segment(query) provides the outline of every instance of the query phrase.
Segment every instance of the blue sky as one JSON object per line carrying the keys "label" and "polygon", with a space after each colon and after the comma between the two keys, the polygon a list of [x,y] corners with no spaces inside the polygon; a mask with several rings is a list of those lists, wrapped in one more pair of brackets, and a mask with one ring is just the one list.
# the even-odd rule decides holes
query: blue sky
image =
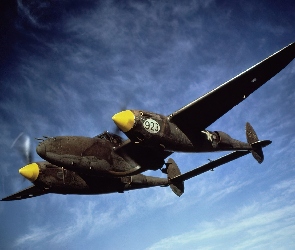
{"label": "blue sky", "polygon": [[[30,185],[29,181],[23,180],[17,170],[25,164],[19,154],[9,147],[22,131],[34,138],[43,136],[68,135],[94,136],[106,130],[115,130],[111,117],[124,106],[133,109],[142,109],[168,115],[252,66],[295,40],[295,4],[291,1],[168,1],[29,1],[1,1],[0,80],[1,153],[0,164],[0,196],[4,197]],[[225,131],[235,138],[245,141],[245,122],[251,122],[260,139],[269,139],[274,142],[264,150],[266,160],[260,165],[249,155],[185,182],[185,193],[179,198],[168,188],[155,188],[98,196],[55,195],[51,194],[27,200],[0,203],[0,249],[154,249],[295,249],[295,171],[294,166],[295,130],[295,60],[281,72],[248,98],[210,126],[209,129]],[[177,153],[172,155],[183,173],[222,155],[224,153],[198,154]],[[165,176],[159,171],[148,171],[146,175]],[[35,154],[35,161],[42,160]]]}

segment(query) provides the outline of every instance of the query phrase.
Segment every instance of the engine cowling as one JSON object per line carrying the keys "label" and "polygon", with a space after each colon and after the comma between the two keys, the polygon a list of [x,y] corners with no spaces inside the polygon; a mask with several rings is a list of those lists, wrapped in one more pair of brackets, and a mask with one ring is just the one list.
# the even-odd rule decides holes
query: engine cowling
{"label": "engine cowling", "polygon": [[132,110],[126,110],[114,115],[113,119],[116,124],[126,135],[132,142],[140,144],[141,146],[158,148],[159,149],[170,151],[192,151],[193,145],[186,135],[173,123],[170,122],[167,117],[162,115],[146,111]]}

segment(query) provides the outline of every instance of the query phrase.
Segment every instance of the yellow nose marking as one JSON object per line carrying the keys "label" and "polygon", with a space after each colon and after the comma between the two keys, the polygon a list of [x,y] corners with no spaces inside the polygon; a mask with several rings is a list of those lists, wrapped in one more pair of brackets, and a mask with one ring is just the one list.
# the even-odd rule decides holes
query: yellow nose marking
{"label": "yellow nose marking", "polygon": [[37,164],[36,163],[32,163],[30,164],[29,164],[20,169],[19,168],[19,173],[26,178],[32,182],[33,182],[38,178],[39,172],[39,168]]}
{"label": "yellow nose marking", "polygon": [[113,116],[112,119],[119,128],[121,130],[124,132],[128,132],[131,128],[132,129],[135,123],[135,117],[132,111],[128,110],[126,110],[118,113]]}

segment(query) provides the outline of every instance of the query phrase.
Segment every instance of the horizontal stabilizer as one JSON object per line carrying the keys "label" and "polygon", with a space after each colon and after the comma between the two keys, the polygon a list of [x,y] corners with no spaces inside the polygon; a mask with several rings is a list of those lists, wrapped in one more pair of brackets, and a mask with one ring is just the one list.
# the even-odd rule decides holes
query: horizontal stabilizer
{"label": "horizontal stabilizer", "polygon": [[33,185],[33,186],[27,188],[23,190],[9,196],[2,199],[1,201],[7,201],[18,200],[30,198],[46,194],[47,192],[42,190],[37,187]]}

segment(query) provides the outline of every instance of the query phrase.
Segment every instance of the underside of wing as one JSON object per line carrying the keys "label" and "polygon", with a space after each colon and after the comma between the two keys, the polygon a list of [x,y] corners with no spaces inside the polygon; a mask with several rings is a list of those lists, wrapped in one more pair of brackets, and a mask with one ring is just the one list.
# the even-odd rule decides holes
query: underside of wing
{"label": "underside of wing", "polygon": [[191,103],[177,111],[173,113],[169,116],[170,121],[174,123],[187,135],[196,131],[200,131],[205,129],[214,122],[235,106],[241,102],[284,68],[295,58],[295,43],[291,44],[242,73]]}
{"label": "underside of wing", "polygon": [[144,147],[143,147],[138,143],[131,142],[130,140],[127,140],[119,147],[115,149],[115,152],[135,167],[140,166],[141,170],[137,172],[142,172],[150,169],[152,170],[156,170],[162,168],[162,167],[165,162],[165,158],[166,158],[173,153],[172,152],[164,151],[164,149],[159,146],[158,148]]}
{"label": "underside of wing", "polygon": [[250,151],[235,151],[216,160],[210,162],[204,165],[181,175],[175,177],[170,180],[172,182],[171,183],[184,181],[201,174],[214,169],[215,168],[229,162],[239,158],[246,155],[250,153]]}
{"label": "underside of wing", "polygon": [[[196,168],[188,172],[174,177],[170,179],[171,183],[178,183],[184,181],[201,174],[214,169],[222,165],[237,159],[250,153],[252,153],[253,150],[249,151],[235,151],[219,158],[216,160],[211,161],[211,160],[206,164]],[[272,142],[268,140],[263,140],[265,141],[258,141],[252,144],[255,151],[255,148],[260,147],[262,148],[267,146]]]}
{"label": "underside of wing", "polygon": [[2,199],[2,201],[7,201],[18,200],[30,198],[42,195],[47,193],[47,192],[40,189],[34,185],[32,186],[27,188],[23,190],[9,196]]}

